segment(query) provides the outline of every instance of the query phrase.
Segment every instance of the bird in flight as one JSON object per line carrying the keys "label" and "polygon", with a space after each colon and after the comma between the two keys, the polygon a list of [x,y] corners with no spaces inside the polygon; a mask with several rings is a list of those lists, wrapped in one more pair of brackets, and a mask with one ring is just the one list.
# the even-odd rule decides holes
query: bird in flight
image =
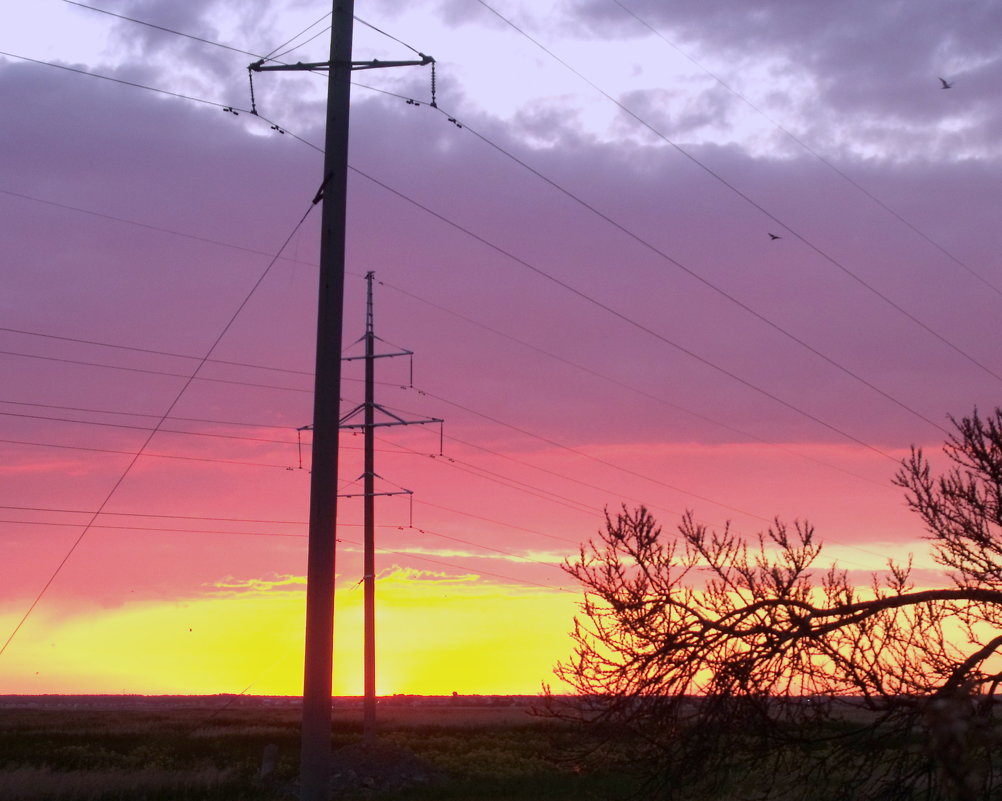
{"label": "bird in flight", "polygon": [[941,77],[938,78],[941,83],[941,89],[947,89],[952,88],[953,83]]}
{"label": "bird in flight", "polygon": [[773,233],[769,232],[768,234],[770,238],[771,241],[781,239],[782,237]]}

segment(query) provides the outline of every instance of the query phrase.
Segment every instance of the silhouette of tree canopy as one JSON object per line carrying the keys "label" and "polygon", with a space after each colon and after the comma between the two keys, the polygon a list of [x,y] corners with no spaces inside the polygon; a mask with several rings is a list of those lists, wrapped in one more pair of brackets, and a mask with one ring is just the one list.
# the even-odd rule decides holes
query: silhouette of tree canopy
{"label": "silhouette of tree canopy", "polygon": [[550,698],[552,713],[585,721],[604,756],[632,760],[647,770],[650,791],[661,798],[736,799],[1002,799],[995,706],[1002,668],[1002,408],[987,417],[977,414],[956,421],[944,449],[949,461],[947,472],[935,474],[921,449],[914,448],[893,479],[925,526],[934,559],[944,569],[941,587],[916,587],[910,562],[892,562],[866,586],[854,586],[845,570],[821,566],[822,546],[810,524],[777,522],[750,543],[730,530],[713,531],[686,513],[673,536],[666,535],[646,508],[621,509],[564,569],[583,586],[584,598],[573,631],[574,655],[555,670],[579,695],[573,702]]}

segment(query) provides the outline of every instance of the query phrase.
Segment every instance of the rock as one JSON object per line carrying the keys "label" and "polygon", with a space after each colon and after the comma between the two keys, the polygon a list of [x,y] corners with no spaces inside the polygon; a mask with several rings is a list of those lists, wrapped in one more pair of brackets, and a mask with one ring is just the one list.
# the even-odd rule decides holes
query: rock
{"label": "rock", "polygon": [[438,771],[406,748],[378,741],[372,742],[358,742],[339,749],[332,754],[331,789],[336,793],[356,791],[366,793],[398,790],[417,785],[426,784],[442,778]]}

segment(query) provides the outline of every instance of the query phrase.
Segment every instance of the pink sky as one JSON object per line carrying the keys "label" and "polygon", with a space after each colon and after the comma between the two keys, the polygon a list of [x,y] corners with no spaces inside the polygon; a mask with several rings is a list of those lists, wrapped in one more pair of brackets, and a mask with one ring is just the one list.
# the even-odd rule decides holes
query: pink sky
{"label": "pink sky", "polygon": [[[428,69],[359,73],[359,82],[422,101],[421,107],[358,86],[353,93],[346,343],[362,335],[366,271],[376,271],[376,333],[390,345],[416,351],[413,389],[403,359],[379,363],[379,402],[409,416],[446,418],[443,456],[434,429],[382,430],[376,472],[414,494],[413,514],[403,498],[379,500],[381,692],[534,692],[567,653],[576,590],[558,567],[619,503],[649,505],[670,533],[682,512],[753,535],[775,516],[812,520],[839,564],[860,574],[913,551],[922,571],[933,568],[891,475],[912,443],[938,450],[951,416],[998,406],[1002,374],[996,322],[1002,300],[997,32],[1002,12],[986,0],[921,2],[893,12],[859,0],[820,11],[811,1],[720,4],[592,0],[569,10],[553,3],[360,2],[357,16],[437,59],[439,112],[429,107]],[[244,112],[235,117],[211,103],[248,108],[247,56],[55,0],[17,13],[0,38],[5,172],[0,179],[0,366],[0,641],[6,640],[49,579],[54,579],[0,659],[0,692],[298,692],[308,481],[296,447],[296,428],[310,423],[317,245],[317,210],[296,233],[63,568],[56,569],[195,368],[307,210],[320,182],[323,81],[268,73],[254,78],[259,110],[288,134]],[[319,19],[330,6],[273,2],[237,18],[226,3],[104,2],[101,8],[262,55]],[[342,502],[335,691],[357,692],[361,501]],[[355,57],[413,58],[411,51],[359,24]],[[24,60],[42,60],[197,98],[189,101]],[[359,439],[344,438],[343,483],[361,474]],[[361,401],[360,366],[346,368],[345,409]],[[324,35],[285,58],[323,60]],[[578,72],[577,76],[490,11],[493,7]]]}

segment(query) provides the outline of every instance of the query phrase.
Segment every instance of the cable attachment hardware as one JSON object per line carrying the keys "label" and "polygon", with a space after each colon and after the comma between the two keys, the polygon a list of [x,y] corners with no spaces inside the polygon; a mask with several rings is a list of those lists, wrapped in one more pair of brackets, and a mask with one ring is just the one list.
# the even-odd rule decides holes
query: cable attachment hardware
{"label": "cable attachment hardware", "polygon": [[233,107],[229,106],[225,107],[223,107],[222,111],[227,112],[232,114],[235,116],[239,116],[239,112],[236,111]]}
{"label": "cable attachment hardware", "polygon": [[312,201],[312,204],[315,205],[321,201],[324,197],[325,189],[332,176],[332,173],[328,173]]}
{"label": "cable attachment hardware", "polygon": [[270,126],[272,130],[276,131],[281,134],[285,134],[286,132],[279,126],[276,124],[274,124]]}
{"label": "cable attachment hardware", "polygon": [[250,90],[251,108],[250,113],[256,116],[258,115],[256,107],[255,95],[253,81],[253,72],[255,66],[259,66],[263,62],[258,61],[248,67],[248,75]]}
{"label": "cable attachment hardware", "polygon": [[419,54],[424,58],[430,59],[431,69],[431,99],[430,106],[433,108],[438,108],[436,94],[437,89],[436,70],[436,63],[434,59],[423,54]]}
{"label": "cable attachment hardware", "polygon": [[463,128],[463,125],[457,121],[457,119],[453,117],[448,117],[448,122],[452,123],[453,124],[458,128]]}

